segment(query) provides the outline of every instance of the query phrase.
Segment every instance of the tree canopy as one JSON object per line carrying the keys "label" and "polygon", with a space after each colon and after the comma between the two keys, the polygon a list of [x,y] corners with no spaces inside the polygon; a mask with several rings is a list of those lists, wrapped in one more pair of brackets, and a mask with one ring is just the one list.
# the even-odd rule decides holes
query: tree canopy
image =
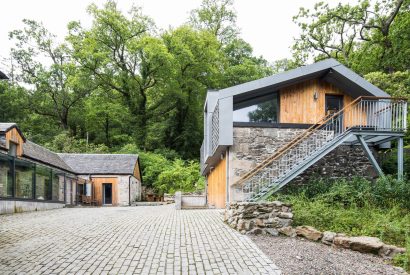
{"label": "tree canopy", "polygon": [[[157,28],[153,19],[146,16],[141,8],[134,7],[126,13],[119,9],[115,1],[108,0],[103,6],[89,5],[88,12],[93,22],[89,28],[75,21],[69,23],[66,37],[59,39],[42,24],[25,18],[23,29],[10,30],[10,39],[15,43],[9,55],[15,65],[12,69],[13,81],[0,83],[0,121],[19,123],[29,139],[55,150],[69,152],[121,152],[140,153],[147,166],[155,162],[161,169],[157,171],[145,170],[146,183],[161,192],[175,191],[174,181],[180,181],[186,190],[194,190],[203,183],[193,171],[198,170],[197,160],[203,136],[203,104],[207,89],[219,89],[239,84],[329,57],[335,58],[390,94],[410,98],[409,84],[410,50],[410,0],[361,0],[353,4],[343,4],[318,2],[311,11],[302,7],[293,20],[300,28],[300,34],[290,46],[292,57],[278,60],[267,60],[254,54],[251,44],[243,39],[236,23],[237,17],[233,0],[203,0],[200,6],[192,11],[184,24],[163,30]],[[257,109],[253,114],[255,120],[260,119]]]}

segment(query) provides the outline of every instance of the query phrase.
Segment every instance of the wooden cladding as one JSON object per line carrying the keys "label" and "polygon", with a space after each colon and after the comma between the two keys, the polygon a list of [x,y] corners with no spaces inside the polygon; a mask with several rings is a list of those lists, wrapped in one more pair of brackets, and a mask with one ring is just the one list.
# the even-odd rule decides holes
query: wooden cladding
{"label": "wooden cladding", "polygon": [[6,145],[9,150],[9,146],[10,142],[14,143],[17,147],[17,152],[16,150],[17,156],[22,156],[23,152],[23,145],[24,141],[22,137],[16,128],[13,128],[6,132]]}
{"label": "wooden cladding", "polygon": [[341,90],[326,82],[318,80],[311,80],[285,88],[280,91],[280,123],[291,123],[314,124],[326,115],[325,106],[325,94],[343,95],[343,105],[346,106],[353,101],[352,97],[343,93]]}
{"label": "wooden cladding", "polygon": [[226,171],[227,173],[227,168],[226,155],[209,174],[208,179],[208,187],[207,191],[208,199],[208,205],[213,206],[217,208],[225,208],[226,200],[226,188],[227,176]]}
{"label": "wooden cladding", "polygon": [[104,196],[103,189],[103,184],[106,183],[111,183],[112,185],[112,205],[118,205],[118,196],[119,198],[118,191],[118,178],[114,177],[112,178],[92,178],[93,190],[93,199],[96,201],[99,206],[103,205],[103,194]]}

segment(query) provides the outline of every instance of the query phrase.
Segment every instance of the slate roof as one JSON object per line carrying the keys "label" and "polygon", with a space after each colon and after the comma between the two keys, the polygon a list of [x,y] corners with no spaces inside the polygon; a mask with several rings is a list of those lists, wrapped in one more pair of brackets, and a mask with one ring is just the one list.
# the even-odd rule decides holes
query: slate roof
{"label": "slate roof", "polygon": [[78,174],[110,174],[133,175],[135,166],[138,161],[138,155],[128,154],[72,154],[64,153],[62,154],[57,154]]}
{"label": "slate roof", "polygon": [[[13,128],[16,128],[20,135],[23,139],[25,141],[26,139],[24,135],[23,135],[21,131],[18,127],[16,123],[0,123],[0,134],[4,134],[5,133]],[[0,145],[1,147],[1,143]]]}
{"label": "slate roof", "polygon": [[56,167],[65,170],[65,171],[74,172],[72,168],[63,161],[58,154],[51,151],[43,147],[28,140],[26,140],[26,141],[23,145],[23,156],[33,159],[42,163]]}
{"label": "slate roof", "polygon": [[14,127],[17,127],[17,124],[15,123],[0,123],[0,132],[6,132],[10,129]]}
{"label": "slate roof", "polygon": [[357,74],[334,59],[327,59],[316,63],[291,70],[260,79],[223,89],[219,90],[219,98],[234,97],[234,101],[239,101],[266,93],[281,89],[287,86],[293,85],[304,81],[316,78],[320,78],[340,88],[345,92],[355,98],[359,96],[366,96],[389,97],[391,96],[367,81]]}

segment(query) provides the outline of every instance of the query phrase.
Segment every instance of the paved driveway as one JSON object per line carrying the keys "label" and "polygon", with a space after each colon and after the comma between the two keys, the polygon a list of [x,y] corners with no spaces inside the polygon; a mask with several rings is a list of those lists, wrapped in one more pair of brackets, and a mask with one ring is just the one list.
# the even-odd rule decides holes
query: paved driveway
{"label": "paved driveway", "polygon": [[222,222],[222,212],[217,210],[174,210],[173,205],[161,206],[63,209],[39,212],[0,216],[0,274],[152,274],[279,274],[277,267],[263,254],[249,238],[231,229]]}

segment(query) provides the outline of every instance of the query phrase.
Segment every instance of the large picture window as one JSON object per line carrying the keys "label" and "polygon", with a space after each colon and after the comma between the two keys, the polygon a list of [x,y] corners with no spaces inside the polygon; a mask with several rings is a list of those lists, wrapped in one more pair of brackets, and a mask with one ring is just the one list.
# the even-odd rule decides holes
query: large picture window
{"label": "large picture window", "polygon": [[15,196],[18,198],[32,198],[33,194],[33,166],[30,162],[23,161],[16,159],[15,162],[15,179],[16,185],[15,183],[16,191]]}
{"label": "large picture window", "polygon": [[233,120],[235,122],[258,122],[279,123],[279,112],[278,93],[274,93],[269,95],[248,100],[234,105]]}
{"label": "large picture window", "polygon": [[13,174],[12,170],[13,164],[12,159],[6,156],[4,156],[0,155],[0,197],[12,197],[13,195]]}
{"label": "large picture window", "polygon": [[65,194],[64,183],[65,173],[45,166],[36,164],[32,162],[13,157],[5,154],[0,154],[0,197],[5,198],[30,199],[49,201],[64,201]]}
{"label": "large picture window", "polygon": [[51,195],[52,191],[51,190],[51,184],[52,180],[51,169],[41,166],[37,166],[36,169],[36,199],[41,200],[51,200],[52,196]]}

